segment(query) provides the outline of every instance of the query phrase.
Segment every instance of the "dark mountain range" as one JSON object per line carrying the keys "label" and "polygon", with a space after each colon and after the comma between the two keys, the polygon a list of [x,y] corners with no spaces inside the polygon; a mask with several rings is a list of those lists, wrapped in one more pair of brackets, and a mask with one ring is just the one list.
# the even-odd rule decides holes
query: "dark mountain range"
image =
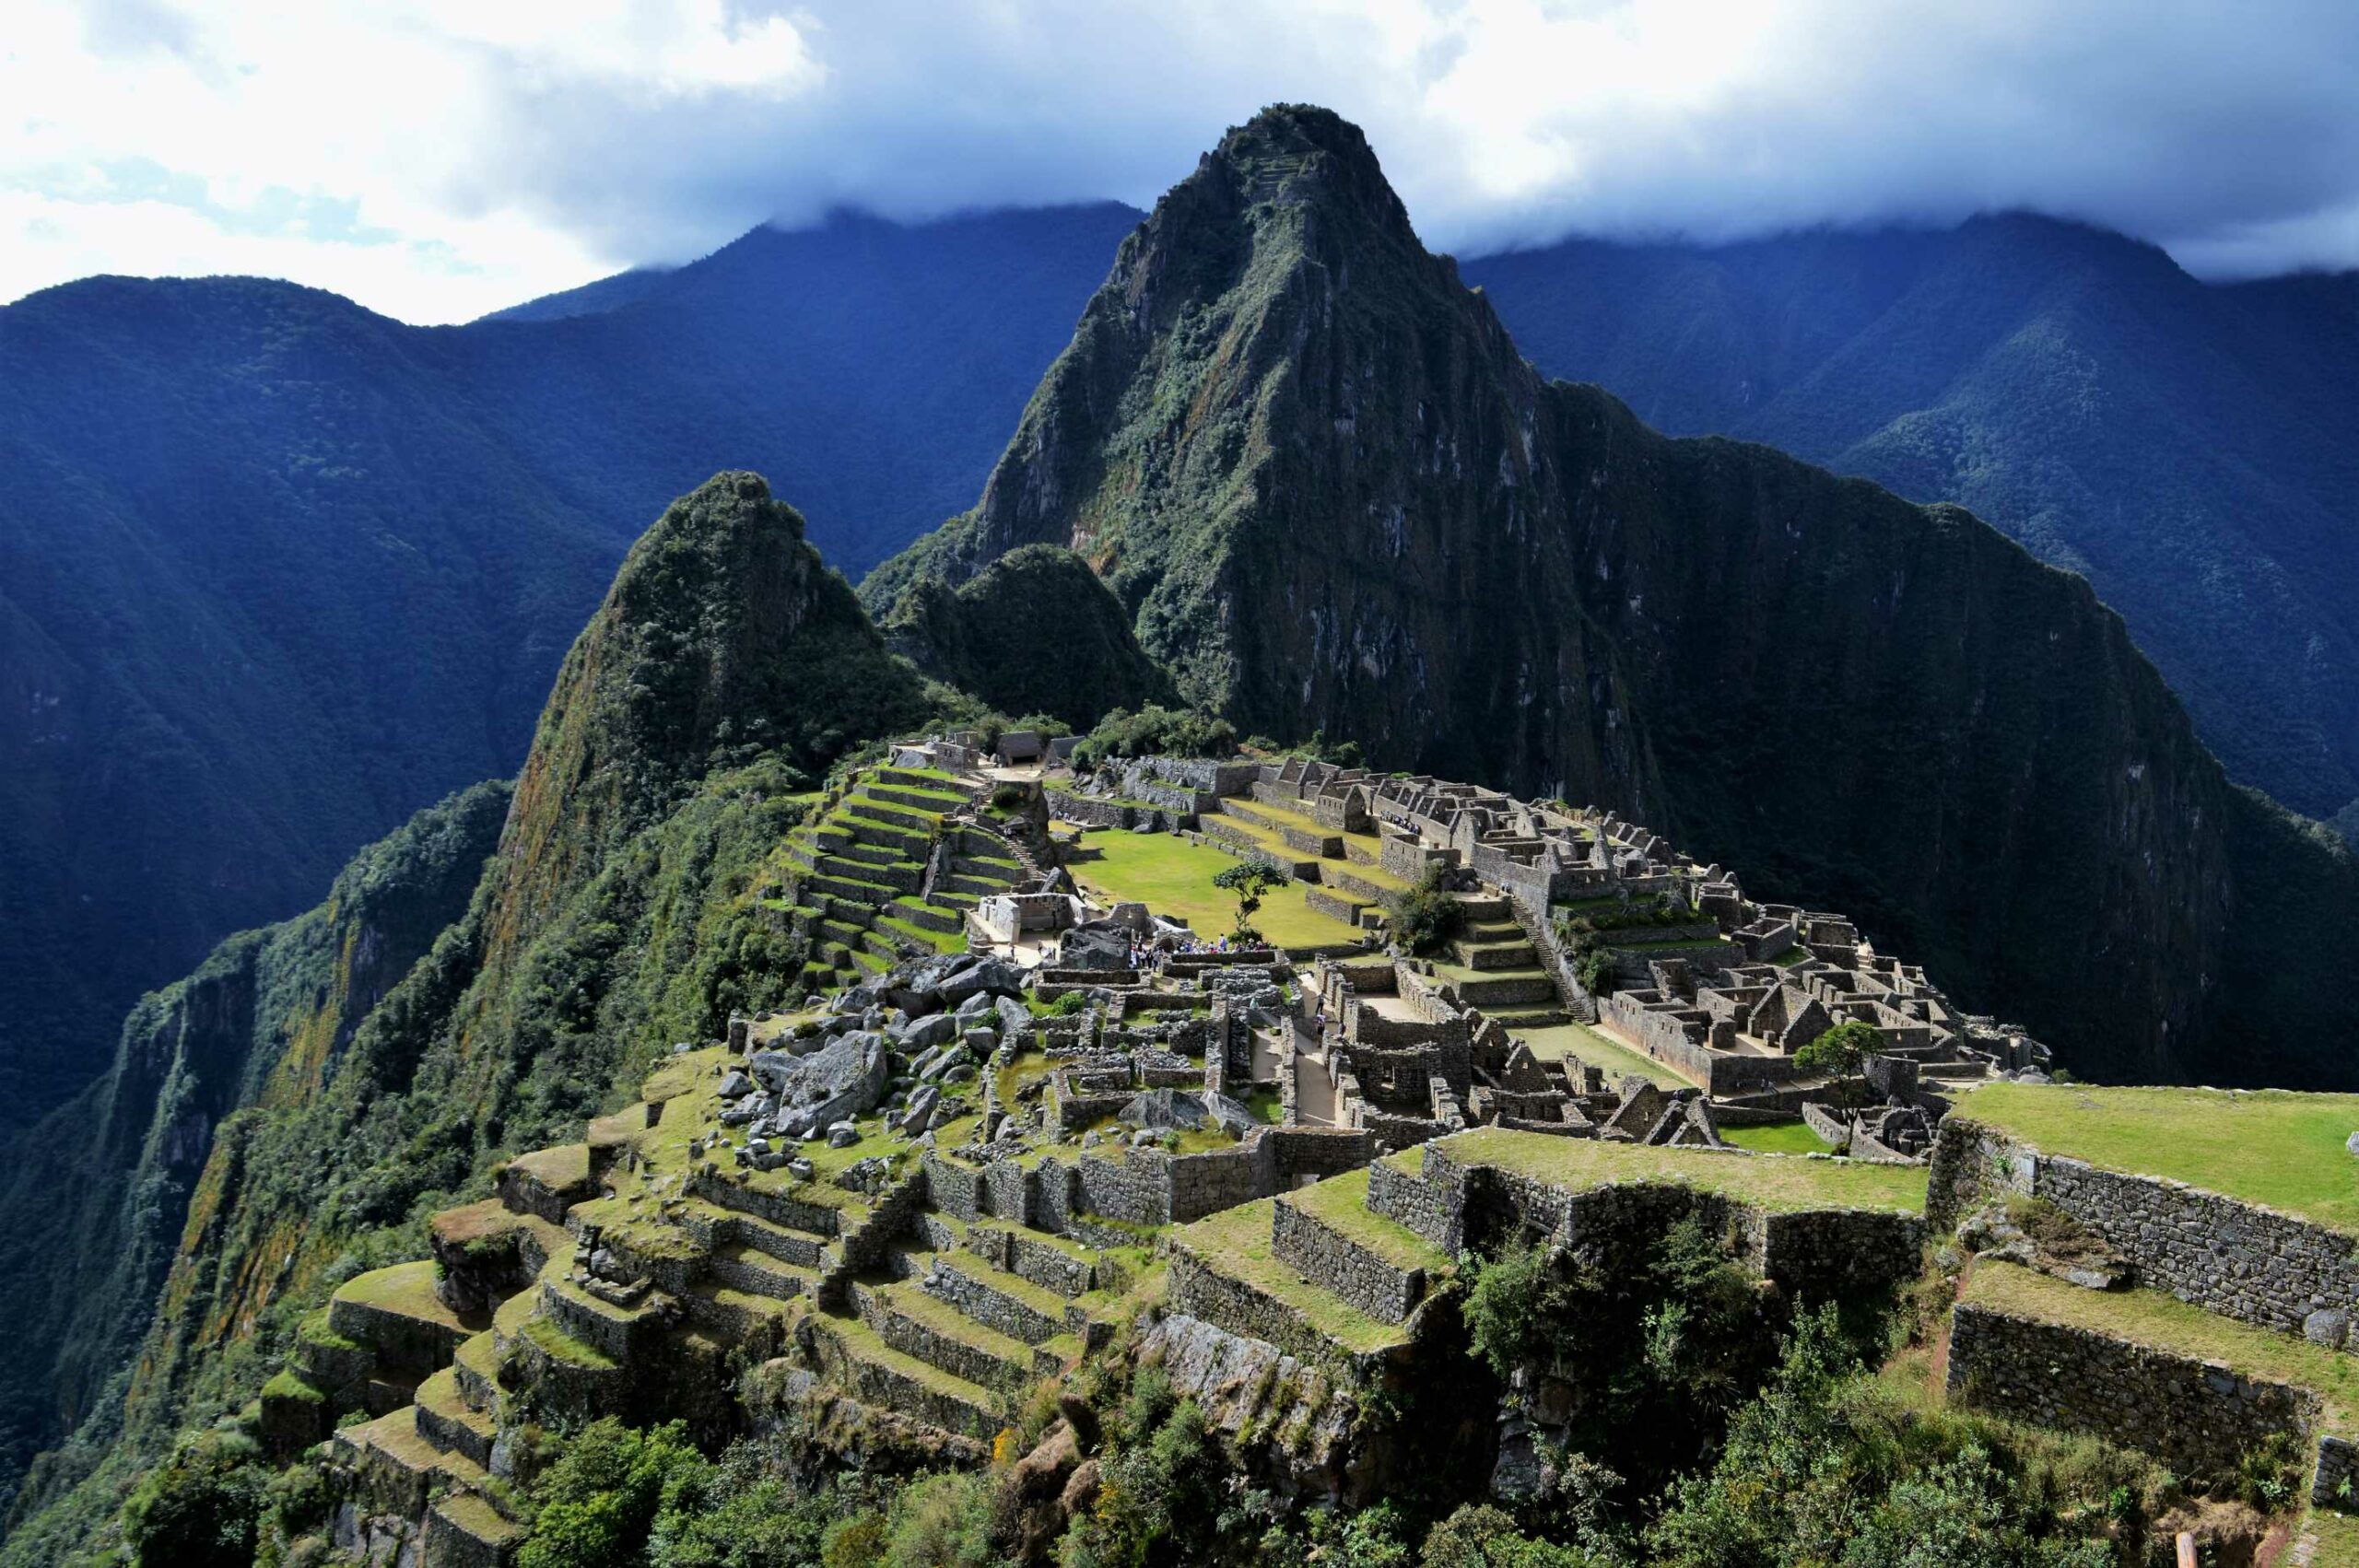
{"label": "dark mountain range", "polygon": [[[711,1036],[731,1010],[777,1006],[810,950],[777,895],[813,782],[863,738],[980,711],[945,676],[1061,711],[1076,690],[1040,673],[1063,661],[1086,685],[1186,696],[1274,736],[1352,738],[1379,761],[1616,804],[1739,870],[1750,889],[1847,909],[1966,1000],[2031,1022],[2083,1071],[2345,1084],[2359,883],[2342,847],[2227,780],[2152,668],[2089,590],[1953,507],[1920,508],[1756,446],[1659,437],[1600,390],[1543,382],[1449,262],[1424,252],[1359,132],[1321,110],[1284,109],[1231,134],[1134,234],[1021,417],[975,508],[873,575],[862,605],[760,479],[727,472],[661,511],[564,660],[511,797],[490,786],[454,798],[362,857],[320,911],[225,944],[197,974],[134,1013],[110,1077],[19,1145],[0,1259],[58,1365],[0,1387],[14,1452],[81,1424],[29,1478],[0,1562],[46,1563],[97,1544],[135,1479],[174,1438],[244,1407],[304,1314],[355,1271],[421,1253],[424,1215],[485,1191],[503,1153],[578,1136],[584,1116],[621,1104],[671,1040]],[[602,314],[496,326],[514,333],[628,321],[654,296]],[[135,1312],[78,1298],[159,1284]]]}
{"label": "dark mountain range", "polygon": [[2313,815],[2330,816],[2359,796],[2359,277],[2298,277],[2223,287],[2198,282],[2154,247],[2071,223],[2017,214],[1975,220],[1947,232],[1802,235],[1723,247],[1573,242],[1468,263],[1522,350],[1546,374],[1603,384],[1658,429],[1756,439],[1920,500],[1964,504],[2049,562],[2085,574],[2181,697],[2230,775]]}
{"label": "dark mountain range", "polygon": [[1882,942],[1921,958],[1968,1005],[2024,1018],[2086,1074],[2291,1083],[2348,1082],[2350,1004],[2335,978],[2359,957],[2359,873],[2328,834],[2231,785],[2152,667],[2083,579],[2052,569],[1958,508],[1919,508],[1756,446],[1661,438],[1600,389],[1546,382],[1522,359],[1487,301],[1421,246],[1358,131],[1322,111],[1272,111],[1227,137],[1129,240],[972,509],[871,576],[863,593],[880,614],[931,579],[962,582],[1020,546],[1063,544],[1086,556],[1133,614],[1138,640],[1194,701],[1279,739],[1349,735],[1375,763],[1613,805],[1743,872],[1757,893],[1857,911]]}
{"label": "dark mountain range", "polygon": [[1111,205],[974,217],[914,228],[846,217],[809,233],[756,232],[694,265],[613,283],[548,301],[460,329],[408,328],[322,292],[253,279],[83,281],[0,309],[0,876],[12,907],[0,928],[0,1082],[10,1119],[29,1119],[101,1071],[107,1042],[138,992],[189,969],[222,934],[301,907],[355,848],[454,787],[514,771],[561,653],[644,518],[718,468],[758,463],[806,503],[828,559],[856,572],[967,502],[1134,213]]}

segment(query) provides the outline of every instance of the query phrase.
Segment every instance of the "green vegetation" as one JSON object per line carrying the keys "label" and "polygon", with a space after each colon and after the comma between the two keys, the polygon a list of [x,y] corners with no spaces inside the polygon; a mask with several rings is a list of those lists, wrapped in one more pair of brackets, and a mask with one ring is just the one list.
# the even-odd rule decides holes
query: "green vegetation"
{"label": "green vegetation", "polygon": [[[1039,543],[1008,553],[955,589],[932,579],[912,582],[879,622],[886,637],[928,673],[1009,713],[1056,714],[1087,726],[1116,711],[1168,700],[1169,678],[1139,649],[1125,609],[1082,557],[1056,545]],[[1050,733],[1066,733],[1062,721],[1050,721]]]}
{"label": "green vegetation", "polygon": [[[1144,901],[1153,911],[1182,920],[1202,934],[1217,931],[1229,924],[1234,907],[1213,888],[1213,878],[1240,861],[1223,851],[1174,835],[1095,830],[1085,835],[1070,868],[1077,882],[1109,899]],[[1301,885],[1289,883],[1270,896],[1256,917],[1264,940],[1283,949],[1353,943],[1358,934],[1355,928],[1309,907]]]}
{"label": "green vegetation", "polygon": [[1262,908],[1266,895],[1286,885],[1288,881],[1275,868],[1259,860],[1241,860],[1213,875],[1213,885],[1233,895],[1237,902],[1237,913],[1230,935],[1239,942],[1259,942],[1262,935],[1252,924],[1253,916]]}
{"label": "green vegetation", "polygon": [[[2142,242],[2056,218],[2013,212],[1932,232],[1890,229],[1789,237],[1743,245],[1570,243],[1467,262],[1464,274],[1495,304],[1519,347],[1544,374],[1602,383],[1663,430],[1762,441],[1919,500],[1962,504],[2052,564],[2090,576],[2097,598],[2120,611],[2229,771],[2316,817],[2359,797],[2359,747],[2327,691],[2349,689],[2354,609],[2346,579],[2284,581],[2279,575],[2314,520],[2348,514],[2349,476],[2322,448],[2318,411],[2350,408],[2353,347],[2325,319],[2349,308],[2349,289],[2319,277],[2222,287],[2158,265]],[[2083,399],[2092,383],[2118,390],[2107,418],[2088,419]],[[2315,669],[2322,686],[2288,676]]]}
{"label": "green vegetation", "polygon": [[1391,908],[1391,922],[1393,938],[1402,950],[1414,955],[1429,957],[1445,951],[1462,933],[1468,923],[1464,904],[1444,887],[1440,867],[1429,866]]}
{"label": "green vegetation", "polygon": [[1873,1025],[1855,1019],[1834,1024],[1794,1052],[1795,1071],[1807,1077],[1845,1075],[1857,1072],[1867,1056],[1876,1049],[1881,1040]]}
{"label": "green vegetation", "polygon": [[1813,1568],[1832,1563],[1940,1568],[2112,1568],[2118,1562],[2110,1531],[2156,1510],[2168,1484],[2149,1464],[2095,1445],[2064,1444],[2016,1433],[1992,1422],[1909,1407],[1879,1387],[1864,1371],[1830,1307],[1800,1319],[1769,1387],[1736,1413],[1713,1469],[1675,1485],[1669,1509],[1646,1533],[1647,1562],[1665,1568]]}
{"label": "green vegetation", "polygon": [[1833,1148],[1802,1122],[1794,1122],[1756,1126],[1723,1127],[1719,1130],[1723,1141],[1734,1147],[1759,1153],[1811,1154],[1831,1153]]}
{"label": "green vegetation", "polygon": [[1135,712],[1119,706],[1108,713],[1076,747],[1072,762],[1077,770],[1087,770],[1109,759],[1151,755],[1226,756],[1236,750],[1236,729],[1226,720],[1199,709],[1147,706]]}
{"label": "green vegetation", "polygon": [[1959,1103],[1959,1114],[2030,1143],[2045,1153],[2082,1159],[2103,1168],[2182,1181],[2359,1235],[2359,1161],[2342,1144],[2359,1127],[2359,1096],[2178,1088],[2139,1088],[1993,1083],[1978,1089]]}

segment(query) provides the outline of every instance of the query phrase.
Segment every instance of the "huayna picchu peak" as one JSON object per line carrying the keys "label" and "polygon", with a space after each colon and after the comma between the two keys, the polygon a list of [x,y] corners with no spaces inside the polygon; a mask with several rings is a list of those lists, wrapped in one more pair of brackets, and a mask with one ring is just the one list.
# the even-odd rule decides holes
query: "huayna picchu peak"
{"label": "huayna picchu peak", "polygon": [[[236,938],[123,1024],[111,1073],[36,1127],[7,1185],[0,1258],[36,1352],[9,1381],[13,1508],[0,1568],[57,1562],[489,1568],[1058,1562],[1071,1568],[1302,1561],[1436,1568],[1925,1562],[2086,1568],[2168,1558],[2356,1563],[2359,1094],[2348,1038],[2359,877],[2339,841],[2230,783],[2120,622],[2090,591],[1954,506],[1919,506],[1753,444],[1662,437],[1602,389],[1543,379],[1449,258],[1426,251],[1361,131],[1328,110],[1284,104],[1231,131],[1124,240],[972,506],[851,586],[763,476],[732,467],[662,509],[563,658],[516,780],[461,791],[361,854],[311,914]],[[559,325],[647,310],[646,278],[550,307]]]}

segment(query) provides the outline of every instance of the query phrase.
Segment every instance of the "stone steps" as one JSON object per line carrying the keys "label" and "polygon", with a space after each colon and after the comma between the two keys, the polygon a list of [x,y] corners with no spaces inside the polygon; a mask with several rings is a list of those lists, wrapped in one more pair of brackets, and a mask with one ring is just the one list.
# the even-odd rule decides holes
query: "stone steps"
{"label": "stone steps", "polygon": [[1331,1178],[1278,1198],[1272,1210],[1271,1254],[1306,1281],[1336,1295],[1378,1322],[1402,1324],[1424,1298],[1430,1279],[1448,1268],[1448,1258],[1425,1239],[1368,1207],[1369,1176],[1365,1169]]}
{"label": "stone steps", "polygon": [[902,785],[874,782],[860,791],[855,798],[863,802],[880,802],[886,805],[936,816],[962,810],[972,804],[972,799],[964,793],[916,789]]}
{"label": "stone steps", "polygon": [[327,1327],[343,1339],[370,1348],[380,1368],[406,1369],[420,1376],[448,1363],[461,1342],[487,1325],[481,1314],[462,1316],[441,1302],[435,1290],[436,1266],[431,1259],[422,1259],[364,1273],[338,1287],[329,1302]]}
{"label": "stone steps", "polygon": [[1554,985],[1544,973],[1535,970],[1521,972],[1510,971],[1482,975],[1477,977],[1453,977],[1449,983],[1462,1003],[1493,1013],[1555,1003],[1558,999]]}
{"label": "stone steps", "polygon": [[689,1322],[698,1328],[711,1330],[741,1343],[754,1338],[770,1325],[782,1324],[792,1310],[787,1302],[772,1295],[744,1291],[720,1282],[715,1279],[696,1284],[682,1299]]}
{"label": "stone steps", "polygon": [[564,1332],[616,1362],[628,1362],[638,1337],[660,1328],[660,1319],[650,1305],[651,1295],[635,1307],[622,1307],[594,1296],[552,1271],[541,1278],[537,1294],[539,1309]]}
{"label": "stone steps", "polygon": [[1039,1345],[1072,1328],[1076,1311],[1057,1293],[998,1268],[972,1253],[961,1251],[928,1255],[917,1280],[918,1288],[982,1326],[1029,1345]]}
{"label": "stone steps", "polygon": [[1490,944],[1479,944],[1461,941],[1454,945],[1457,961],[1467,967],[1487,971],[1520,971],[1534,969],[1537,956],[1532,942],[1519,936],[1515,941]]}
{"label": "stone steps", "polygon": [[806,885],[822,893],[874,907],[890,903],[902,891],[886,885],[827,872],[813,872],[807,878]]}
{"label": "stone steps", "polygon": [[905,835],[913,835],[921,839],[930,838],[939,813],[922,810],[914,810],[881,800],[872,793],[863,793],[855,797],[847,804],[862,822],[883,825],[898,829]]}
{"label": "stone steps", "polygon": [[887,912],[921,929],[944,934],[955,934],[964,930],[963,914],[910,897],[903,897],[891,902]]}
{"label": "stone steps", "polygon": [[687,1199],[678,1212],[678,1222],[698,1244],[710,1251],[735,1245],[760,1253],[779,1262],[799,1269],[814,1270],[825,1269],[831,1258],[827,1237],[814,1231],[786,1224],[698,1197]]}
{"label": "stone steps", "polygon": [[459,1387],[455,1369],[446,1367],[417,1387],[415,1398],[417,1429],[420,1436],[439,1450],[461,1453],[479,1467],[488,1468],[497,1427],[493,1419],[469,1405]]}
{"label": "stone steps", "polygon": [[452,1370],[458,1391],[471,1409],[496,1417],[500,1397],[498,1377],[499,1361],[496,1332],[487,1329],[463,1343],[455,1355]]}
{"label": "stone steps", "polygon": [[855,815],[849,815],[839,819],[840,825],[851,834],[854,842],[893,849],[902,858],[921,860],[927,852],[929,835],[922,826],[913,828],[907,825],[880,821]]}
{"label": "stone steps", "polygon": [[375,1505],[373,1510],[416,1517],[425,1513],[433,1492],[441,1485],[477,1489],[488,1479],[486,1469],[460,1451],[438,1449],[418,1432],[417,1406],[405,1405],[383,1417],[337,1431],[331,1441],[339,1458],[356,1473],[362,1492]]}

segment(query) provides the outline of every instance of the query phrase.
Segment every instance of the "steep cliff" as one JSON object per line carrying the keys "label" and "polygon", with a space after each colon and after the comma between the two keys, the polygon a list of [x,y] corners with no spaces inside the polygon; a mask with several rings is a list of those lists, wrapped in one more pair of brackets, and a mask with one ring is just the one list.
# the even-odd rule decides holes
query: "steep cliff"
{"label": "steep cliff", "polygon": [[1083,554],[1132,610],[1140,644],[1175,673],[1185,695],[1254,731],[1353,736],[1374,762],[1613,804],[1740,870],[1756,893],[1849,910],[1973,1006],[2026,1019],[2084,1073],[2345,1083],[2354,1071],[2333,1041],[2352,1014],[2331,977],[2359,954],[2359,881],[2348,858],[2229,785],[2154,671],[2082,579],[2048,568],[1960,509],[1918,507],[1755,446],[1660,438],[1598,389],[1546,382],[1520,357],[1486,301],[1420,245],[1360,133],[1324,110],[1277,108],[1230,134],[1130,237],[973,509],[874,574],[863,591],[877,604],[927,576],[959,582],[1019,545],[1050,542]]}
{"label": "steep cliff", "polygon": [[[354,858],[320,906],[283,924],[230,937],[192,976],[144,999],[124,1024],[111,1069],[102,1079],[15,1141],[0,1201],[0,1313],[16,1328],[18,1352],[0,1371],[0,1430],[6,1430],[6,1480],[12,1489],[34,1449],[122,1399],[117,1379],[156,1305],[158,1289],[178,1246],[205,1232],[222,1184],[212,1176],[221,1150],[238,1147],[252,1117],[306,1104],[323,1082],[362,1019],[461,913],[498,837],[510,793],[506,784],[485,784],[447,799]],[[240,1271],[241,1284],[219,1299],[208,1338],[251,1327],[252,1305],[286,1282],[272,1270],[286,1260],[283,1245]]]}
{"label": "steep cliff", "polygon": [[[455,1197],[481,1193],[504,1153],[579,1138],[582,1119],[621,1102],[673,1039],[716,1034],[729,1011],[782,1001],[807,954],[769,889],[813,779],[851,745],[927,720],[951,696],[889,653],[848,587],[804,540],[800,518],[749,473],[722,474],[668,509],[628,556],[604,603],[568,655],[489,860],[439,936],[334,1049],[314,1048],[300,1026],[276,1060],[221,1079],[199,1118],[156,1113],[194,1190],[141,1267],[147,1286],[123,1305],[88,1364],[115,1387],[76,1391],[96,1407],[22,1498],[0,1563],[44,1563],[101,1527],[127,1481],[181,1426],[203,1423],[251,1398],[299,1315],[355,1271],[423,1252],[423,1218]],[[107,1246],[68,1230],[58,1238],[87,1270],[103,1269]],[[130,1365],[107,1353],[144,1328]]]}

